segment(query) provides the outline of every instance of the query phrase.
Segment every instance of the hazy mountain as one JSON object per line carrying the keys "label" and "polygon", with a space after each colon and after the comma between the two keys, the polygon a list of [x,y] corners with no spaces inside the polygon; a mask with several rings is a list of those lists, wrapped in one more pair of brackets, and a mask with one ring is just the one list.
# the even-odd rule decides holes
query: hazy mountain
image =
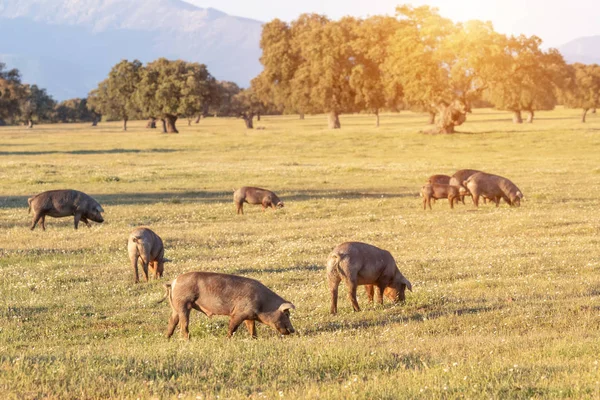
{"label": "hazy mountain", "polygon": [[595,64],[600,64],[600,36],[592,36],[588,37],[582,37],[571,41],[559,47],[559,50],[563,55],[566,61],[570,63],[578,62],[588,64],[597,63]]}
{"label": "hazy mountain", "polygon": [[139,59],[145,63],[160,57],[200,62],[207,65],[210,72],[219,79],[233,80],[242,86],[247,86],[250,80],[260,72],[261,68],[259,61],[261,22],[232,16],[210,8],[204,9],[180,0],[0,0],[0,60],[21,71],[25,82],[38,84],[59,100],[74,97],[83,97],[108,75],[110,68],[122,59]]}

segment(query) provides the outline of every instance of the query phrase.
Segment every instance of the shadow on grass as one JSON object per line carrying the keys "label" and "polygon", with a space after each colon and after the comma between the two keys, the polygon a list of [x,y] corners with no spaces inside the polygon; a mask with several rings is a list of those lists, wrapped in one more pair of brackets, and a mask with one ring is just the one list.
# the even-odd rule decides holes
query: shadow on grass
{"label": "shadow on grass", "polygon": [[[231,203],[233,208],[233,191],[195,191],[173,192],[127,193],[97,195],[92,192],[87,192],[101,204],[107,206],[166,203],[178,204],[185,203],[206,203],[210,204],[219,203],[227,204]],[[309,201],[317,199],[331,199],[340,200],[363,199],[400,198],[412,198],[416,196],[416,192],[390,193],[363,192],[356,190],[329,191],[310,190],[286,190],[290,195],[280,197],[285,202],[295,202]],[[0,197],[0,208],[28,208],[27,199],[38,193],[32,193],[31,196],[12,196]]]}
{"label": "shadow on grass", "polygon": [[441,312],[421,313],[415,313],[410,316],[381,314],[384,319],[356,321],[349,322],[345,321],[330,321],[304,331],[306,335],[312,335],[325,332],[331,332],[335,331],[360,329],[374,327],[383,327],[390,324],[405,323],[411,321],[421,322],[425,319],[430,320],[446,316],[455,315],[459,316],[493,311],[492,307],[474,307],[470,308],[466,308]]}
{"label": "shadow on grass", "polygon": [[84,150],[62,151],[55,150],[41,151],[0,151],[0,156],[12,156],[16,155],[27,156],[39,155],[62,154],[84,155],[107,154],[125,154],[130,153],[134,154],[143,153],[170,153],[180,151],[175,149],[162,149],[158,148],[148,149],[126,149],[116,148],[118,149]]}
{"label": "shadow on grass", "polygon": [[235,269],[230,272],[236,274],[241,274],[266,273],[283,273],[287,272],[310,271],[320,271],[325,270],[325,266],[311,265],[306,265],[302,266],[298,265],[299,266],[294,266],[278,268],[271,268],[259,269],[245,268]]}

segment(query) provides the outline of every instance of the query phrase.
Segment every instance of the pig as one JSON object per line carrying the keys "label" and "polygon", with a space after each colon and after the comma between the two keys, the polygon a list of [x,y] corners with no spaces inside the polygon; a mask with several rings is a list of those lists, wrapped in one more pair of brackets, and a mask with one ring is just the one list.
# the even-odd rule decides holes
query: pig
{"label": "pig", "polygon": [[422,187],[420,194],[423,199],[423,206],[425,211],[428,205],[431,210],[431,199],[436,199],[449,198],[450,206],[453,210],[454,206],[454,201],[458,201],[461,195],[465,195],[466,191],[467,190],[461,187],[442,184],[427,184]]}
{"label": "pig", "polygon": [[447,175],[433,175],[428,178],[427,183],[432,184],[444,184],[448,185],[450,181],[451,177]]}
{"label": "pig", "polygon": [[469,177],[463,184],[469,190],[472,195],[474,205],[478,208],[480,196],[494,201],[498,208],[500,199],[504,199],[510,206],[520,206],[520,202],[523,198],[523,194],[517,186],[513,182],[506,178],[496,175],[480,172]]}
{"label": "pig", "polygon": [[149,267],[155,279],[162,277],[164,270],[164,247],[161,238],[148,228],[142,227],[138,227],[131,232],[128,241],[128,253],[134,273],[134,279],[135,283],[139,283],[138,268],[138,258],[141,260],[145,281],[148,282],[148,271]]}
{"label": "pig", "polygon": [[[455,186],[464,187],[462,183],[472,175],[481,171],[470,169],[463,169],[465,170],[460,170],[453,174],[448,184]],[[463,205],[465,204],[464,197],[472,195],[466,190],[464,195],[461,195],[460,199]]]}
{"label": "pig", "polygon": [[169,284],[165,285],[166,292],[161,302],[168,297],[172,310],[166,337],[171,337],[177,325],[181,323],[180,330],[183,337],[189,341],[190,336],[188,327],[190,310],[194,308],[210,317],[214,315],[226,315],[230,317],[229,322],[228,337],[232,336],[243,321],[253,339],[257,337],[255,322],[258,321],[273,328],[283,335],[288,335],[295,332],[290,320],[289,309],[296,309],[293,304],[285,300],[258,281],[250,278],[227,274],[207,272],[188,272],[177,277]]}
{"label": "pig", "polygon": [[406,287],[412,292],[412,285],[400,272],[392,255],[387,251],[366,243],[356,242],[346,242],[337,246],[329,255],[327,261],[327,275],[331,298],[331,314],[337,314],[338,285],[343,278],[348,289],[349,298],[355,312],[360,311],[356,295],[357,285],[365,285],[369,301],[373,300],[374,285],[378,288],[378,302],[383,305],[383,294],[394,302],[404,301]]}
{"label": "pig", "polygon": [[234,191],[234,202],[237,208],[237,214],[243,214],[243,206],[244,202],[251,204],[261,204],[263,211],[267,208],[272,207],[273,209],[284,207],[284,203],[280,200],[276,194],[268,190],[255,187],[242,187]]}
{"label": "pig", "polygon": [[28,212],[34,211],[33,221],[30,229],[33,230],[40,219],[42,228],[45,232],[45,215],[57,218],[61,217],[74,216],[74,228],[78,229],[79,220],[83,222],[89,227],[91,226],[88,220],[100,223],[105,222],[101,214],[105,212],[98,202],[90,196],[82,192],[75,190],[54,190],[41,193],[28,199],[29,208]]}

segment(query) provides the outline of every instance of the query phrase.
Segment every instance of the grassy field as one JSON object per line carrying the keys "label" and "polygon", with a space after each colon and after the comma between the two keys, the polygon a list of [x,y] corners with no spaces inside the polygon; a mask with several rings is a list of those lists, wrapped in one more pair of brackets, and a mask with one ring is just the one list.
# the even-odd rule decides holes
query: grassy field
{"label": "grassy field", "polygon": [[[128,133],[120,132],[120,124],[36,126],[32,131],[19,127],[0,127],[0,395],[8,399],[71,398],[271,398],[384,399],[409,398],[600,398],[600,117],[592,116],[587,124],[578,122],[578,109],[540,113],[534,124],[513,125],[509,114],[477,109],[457,135],[421,135],[427,116],[415,114],[384,115],[379,130],[370,116],[342,116],[343,130],[327,131],[325,117],[265,117],[258,125],[266,129],[247,131],[240,120],[210,118],[190,127],[180,120],[180,135],[165,135],[144,128],[144,121],[131,123]],[[156,304],[163,294],[162,283],[191,270],[220,271],[256,278],[296,305],[291,319],[298,333],[281,339],[269,326],[257,325],[259,338],[253,341],[243,326],[231,340],[226,338],[227,318],[191,313],[191,341],[164,338],[170,311],[168,303]],[[363,289],[358,292],[363,312],[354,313],[341,285],[338,316],[330,316],[324,261],[333,247],[347,240],[364,241],[389,250],[414,289],[404,304],[368,305]],[[481,169],[511,178],[527,197],[520,208],[460,205],[451,211],[446,201],[438,201],[431,211],[423,211],[418,191],[429,174],[451,174],[461,168]],[[71,187],[91,194],[104,206],[106,223],[73,230],[73,218],[46,219],[47,231],[31,230],[26,198],[41,191]],[[164,239],[167,259],[164,280],[134,285],[125,245],[130,231],[138,225],[148,225]],[[262,212],[259,207],[245,206],[246,215],[236,216],[231,192],[244,184],[272,188],[286,204],[283,210]]]}

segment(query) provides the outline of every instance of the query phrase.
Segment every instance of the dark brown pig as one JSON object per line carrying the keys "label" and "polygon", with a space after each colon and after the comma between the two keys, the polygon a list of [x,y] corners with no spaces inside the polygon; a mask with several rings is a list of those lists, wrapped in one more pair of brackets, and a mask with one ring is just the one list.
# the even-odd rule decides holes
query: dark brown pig
{"label": "dark brown pig", "polygon": [[91,226],[88,219],[101,224],[104,220],[101,214],[104,210],[97,201],[90,196],[82,192],[75,190],[54,190],[43,192],[28,199],[29,208],[29,212],[33,211],[33,221],[31,231],[35,228],[37,222],[41,220],[42,229],[45,230],[45,215],[57,218],[70,216],[74,216],[74,228],[78,229],[79,220],[83,222],[89,227]]}
{"label": "dark brown pig", "polygon": [[148,280],[148,270],[150,269],[155,279],[163,276],[164,268],[164,247],[161,238],[148,228],[142,227],[138,227],[131,232],[128,241],[128,253],[134,273],[134,279],[135,283],[139,283],[138,266],[138,257],[141,262],[146,283]]}
{"label": "dark brown pig", "polygon": [[189,340],[189,314],[192,307],[210,317],[214,315],[226,315],[230,317],[229,322],[228,337],[232,336],[243,321],[252,337],[257,337],[255,321],[263,323],[273,328],[283,335],[287,335],[295,332],[289,317],[289,309],[296,309],[293,304],[286,301],[257,280],[234,275],[206,272],[189,272],[179,276],[166,286],[165,298],[169,299],[172,310],[167,333],[167,338],[171,337],[177,325],[181,323],[180,329],[183,337]]}
{"label": "dark brown pig", "polygon": [[275,209],[284,207],[283,203],[276,194],[268,190],[255,187],[242,187],[234,191],[234,202],[237,208],[237,214],[243,214],[243,206],[244,202],[255,205],[256,204],[262,204],[263,211],[267,208],[271,207]]}
{"label": "dark brown pig", "polygon": [[460,196],[465,194],[466,190],[462,187],[440,184],[427,184],[422,187],[420,195],[423,197],[423,206],[425,211],[428,205],[431,210],[431,199],[439,199],[448,198],[451,208],[455,207],[454,206],[454,202],[459,200]]}
{"label": "dark brown pig", "polygon": [[400,272],[392,255],[387,251],[365,243],[357,242],[346,242],[336,247],[330,254],[327,261],[327,275],[331,297],[331,314],[337,314],[338,285],[343,279],[347,287],[349,297],[355,311],[360,311],[356,295],[357,285],[365,285],[370,301],[373,297],[374,286],[378,287],[378,302],[383,305],[383,295],[395,302],[404,301],[406,288],[412,291],[412,285]]}
{"label": "dark brown pig", "polygon": [[[469,178],[472,175],[481,171],[469,169],[460,170],[453,174],[449,182],[449,184],[453,186],[457,186],[467,188],[463,186],[463,182]],[[465,189],[465,193],[461,195],[460,199],[463,205],[465,204],[464,197],[472,195]]]}
{"label": "dark brown pig", "polygon": [[437,175],[433,175],[428,178],[427,183],[432,184],[449,184],[451,177],[447,175],[443,175],[439,174]]}
{"label": "dark brown pig", "polygon": [[510,206],[520,206],[520,201],[523,197],[522,192],[513,182],[506,178],[496,175],[480,172],[469,177],[463,184],[469,190],[472,195],[474,204],[478,207],[480,197],[488,198],[494,201],[498,207],[500,199],[504,199]]}

